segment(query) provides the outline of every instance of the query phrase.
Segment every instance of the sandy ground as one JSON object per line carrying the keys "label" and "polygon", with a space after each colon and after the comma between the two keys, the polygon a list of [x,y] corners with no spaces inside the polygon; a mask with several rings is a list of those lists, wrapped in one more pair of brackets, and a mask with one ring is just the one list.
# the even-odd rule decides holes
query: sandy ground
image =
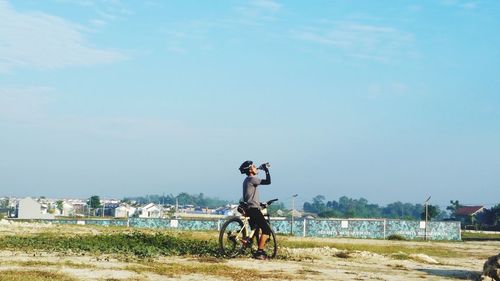
{"label": "sandy ground", "polygon": [[[334,248],[280,249],[280,254],[288,258],[265,261],[260,261],[249,258],[224,259],[187,257],[164,257],[147,260],[122,261],[112,256],[70,256],[44,252],[0,251],[0,281],[2,271],[9,270],[31,271],[36,270],[55,272],[80,280],[201,280],[205,281],[220,280],[373,280],[477,280],[487,257],[496,254],[500,251],[500,241],[476,242],[418,242],[351,239],[317,239],[311,239],[317,241],[368,244],[387,246],[401,245],[405,247],[438,246],[465,253],[464,257],[443,258],[414,253],[408,258],[400,260],[390,255],[381,255],[365,251],[351,251],[345,254]],[[60,231],[59,227],[50,225],[30,224],[0,224],[0,237],[20,233],[43,231]],[[100,233],[96,229],[81,227],[70,230],[76,233]],[[170,266],[177,269],[163,271],[153,270],[147,267],[153,265],[157,267]],[[259,272],[259,276],[251,276]],[[308,238],[293,238],[298,240]]]}

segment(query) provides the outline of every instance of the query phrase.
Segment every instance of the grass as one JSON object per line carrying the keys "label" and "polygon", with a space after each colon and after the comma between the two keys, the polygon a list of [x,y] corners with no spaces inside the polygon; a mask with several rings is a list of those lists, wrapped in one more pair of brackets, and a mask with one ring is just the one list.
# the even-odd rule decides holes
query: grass
{"label": "grass", "polygon": [[9,261],[7,262],[2,262],[2,265],[6,265],[6,264],[19,266],[24,267],[65,267],[81,269],[93,268],[97,268],[95,266],[90,264],[76,263],[70,261],[58,262],[36,261]]}
{"label": "grass", "polygon": [[494,233],[496,234],[490,233],[480,233],[466,232],[462,232],[462,240],[465,241],[486,241],[490,240],[495,241],[500,241],[500,233]]}
{"label": "grass", "polygon": [[0,281],[23,281],[27,280],[34,281],[51,281],[55,280],[62,281],[74,281],[78,280],[63,274],[55,272],[50,272],[38,270],[7,270],[5,271],[0,271]]}
{"label": "grass", "polygon": [[346,259],[351,257],[350,253],[347,251],[340,251],[334,255],[339,258],[343,258]]}
{"label": "grass", "polygon": [[142,263],[144,264],[126,266],[125,270],[132,271],[138,273],[153,273],[171,278],[173,278],[184,275],[197,274],[228,278],[237,281],[243,281],[248,280],[250,275],[252,280],[268,279],[287,280],[295,279],[293,275],[288,274],[278,271],[270,272],[244,268],[237,268],[223,264],[205,263],[192,263],[188,264],[174,263]]}
{"label": "grass", "polygon": [[420,244],[416,244],[415,242],[395,241],[385,241],[388,243],[381,244],[359,243],[343,242],[339,238],[339,242],[335,242],[316,240],[312,240],[302,241],[300,240],[283,238],[279,240],[279,244],[283,247],[296,248],[305,248],[328,247],[335,248],[342,251],[352,252],[353,251],[365,251],[383,255],[390,255],[394,253],[403,252],[408,255],[413,254],[425,254],[430,256],[443,257],[465,257],[466,254],[457,250],[453,250],[448,247],[442,247],[436,244],[428,245],[424,243]]}
{"label": "grass", "polygon": [[409,239],[407,239],[401,235],[395,234],[394,234],[389,236],[388,235],[387,240],[394,240],[405,241]]}
{"label": "grass", "polygon": [[162,232],[150,233],[136,231],[131,233],[116,233],[93,235],[86,234],[69,236],[52,233],[42,233],[32,236],[5,236],[0,241],[0,249],[11,250],[23,250],[27,251],[42,250],[52,252],[74,253],[107,254],[117,254],[130,255],[143,258],[146,257],[178,255],[201,255],[218,256],[217,244],[216,240],[201,240]]}
{"label": "grass", "polygon": [[392,258],[398,260],[406,260],[410,259],[410,257],[407,253],[401,252],[396,252],[398,253],[393,253],[389,256]]}
{"label": "grass", "polygon": [[307,268],[304,268],[297,270],[297,274],[304,275],[321,275],[321,272],[313,269]]}

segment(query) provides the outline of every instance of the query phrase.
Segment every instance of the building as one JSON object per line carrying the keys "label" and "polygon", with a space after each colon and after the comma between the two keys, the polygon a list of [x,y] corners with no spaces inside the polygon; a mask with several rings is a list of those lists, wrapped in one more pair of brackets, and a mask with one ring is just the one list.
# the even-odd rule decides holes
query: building
{"label": "building", "polygon": [[133,216],[136,212],[137,208],[130,206],[126,204],[121,204],[121,205],[114,209],[114,217],[117,218],[128,218]]}
{"label": "building", "polygon": [[139,217],[142,218],[161,218],[163,214],[162,209],[161,207],[153,203],[150,203],[144,206],[139,209]]}
{"label": "building", "polygon": [[467,228],[467,226],[474,225],[477,220],[476,216],[481,213],[485,210],[484,206],[462,206],[458,208],[457,208],[455,212],[456,219],[461,221],[462,225]]}
{"label": "building", "polygon": [[74,205],[64,200],[61,200],[61,205],[58,204],[58,200],[53,203],[52,203],[51,207],[55,210],[54,214],[57,216],[74,216]]}
{"label": "building", "polygon": [[96,216],[103,217],[113,217],[115,214],[115,209],[119,207],[120,205],[120,203],[112,202],[107,202],[101,201],[101,207],[95,209],[95,212]]}
{"label": "building", "polygon": [[20,199],[17,206],[17,218],[20,219],[54,219],[54,215],[47,213],[46,205],[45,207],[40,203],[29,197],[25,197],[27,198]]}

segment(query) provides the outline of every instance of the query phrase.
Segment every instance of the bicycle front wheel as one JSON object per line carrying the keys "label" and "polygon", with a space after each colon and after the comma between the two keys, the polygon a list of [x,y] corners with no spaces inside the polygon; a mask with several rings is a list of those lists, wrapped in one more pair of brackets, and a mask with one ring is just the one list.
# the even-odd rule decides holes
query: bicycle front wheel
{"label": "bicycle front wheel", "polygon": [[220,231],[219,238],[219,249],[222,254],[228,257],[235,257],[243,251],[244,245],[243,241],[245,234],[243,221],[239,217],[231,218],[224,223]]}

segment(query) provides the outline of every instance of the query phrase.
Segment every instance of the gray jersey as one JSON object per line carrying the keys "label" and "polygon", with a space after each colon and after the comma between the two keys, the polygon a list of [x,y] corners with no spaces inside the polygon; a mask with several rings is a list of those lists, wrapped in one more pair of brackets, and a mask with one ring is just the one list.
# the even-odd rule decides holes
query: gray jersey
{"label": "gray jersey", "polygon": [[243,183],[243,201],[247,202],[249,208],[256,208],[260,209],[260,207],[259,192],[257,188],[261,183],[262,180],[255,176],[250,176],[246,178],[245,179]]}

